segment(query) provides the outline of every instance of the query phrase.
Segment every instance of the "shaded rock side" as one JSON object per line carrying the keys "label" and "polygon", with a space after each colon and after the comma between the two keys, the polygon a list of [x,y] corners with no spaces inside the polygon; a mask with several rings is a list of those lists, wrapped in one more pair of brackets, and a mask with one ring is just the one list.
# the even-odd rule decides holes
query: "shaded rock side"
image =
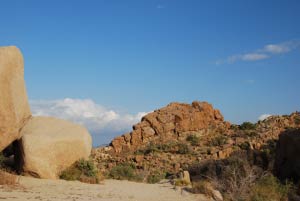
{"label": "shaded rock side", "polygon": [[281,180],[292,179],[296,182],[298,182],[300,178],[300,129],[292,129],[284,132],[279,135],[279,139],[276,148],[276,157],[274,170],[277,175]]}
{"label": "shaded rock side", "polygon": [[49,117],[33,117],[22,130],[23,137],[20,141],[20,147],[22,151],[21,167],[25,174],[41,178],[57,179],[62,171],[72,165],[76,161],[82,158],[86,159],[89,157],[92,147],[92,140],[88,131],[82,126],[66,121]]}
{"label": "shaded rock side", "polygon": [[191,104],[175,103],[170,104],[165,107],[148,114],[142,118],[141,122],[133,126],[133,131],[116,138],[110,143],[116,153],[121,153],[119,152],[134,150],[142,146],[155,141],[162,143],[171,140],[176,140],[185,139],[187,135],[197,131],[197,134],[202,135],[206,134],[212,131],[212,130],[225,132],[230,127],[230,123],[224,121],[223,117],[219,110],[214,109],[210,103],[196,101]]}
{"label": "shaded rock side", "polygon": [[24,125],[31,115],[30,109],[27,98],[24,79],[24,69],[23,58],[21,53],[19,49],[13,46],[8,47],[0,47],[0,152],[9,145],[15,140],[20,138],[21,136],[19,131]]}

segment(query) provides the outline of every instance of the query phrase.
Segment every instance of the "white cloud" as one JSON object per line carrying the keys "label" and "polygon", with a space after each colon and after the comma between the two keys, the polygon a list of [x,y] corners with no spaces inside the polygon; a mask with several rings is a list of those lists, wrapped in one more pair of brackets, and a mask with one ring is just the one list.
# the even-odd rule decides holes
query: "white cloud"
{"label": "white cloud", "polygon": [[287,41],[282,43],[276,44],[268,44],[266,45],[262,48],[248,53],[229,56],[227,59],[219,60],[216,63],[217,65],[227,63],[233,63],[239,61],[249,61],[247,62],[262,60],[270,58],[275,55],[282,54],[289,52],[299,47],[300,47],[300,41],[298,40],[290,40],[292,41]]}
{"label": "white cloud", "polygon": [[253,61],[262,60],[268,58],[269,56],[265,54],[254,53],[250,53],[248,54],[242,55],[241,59],[245,61]]}
{"label": "white cloud", "polygon": [[268,44],[270,45],[266,45],[263,50],[264,52],[268,52],[274,54],[278,54],[287,52],[291,50],[288,46],[284,45]]}
{"label": "white cloud", "polygon": [[261,115],[260,115],[258,119],[261,121],[262,121],[266,119],[271,116],[273,115],[267,114],[263,114]]}
{"label": "white cloud", "polygon": [[33,116],[51,116],[75,122],[84,125],[91,133],[96,134],[105,134],[104,132],[110,133],[114,133],[120,135],[130,130],[134,124],[140,121],[143,116],[148,114],[144,112],[140,112],[136,114],[126,114],[120,113],[116,111],[108,109],[96,103],[92,100],[88,99],[78,99],[64,98],[66,99],[54,100],[34,100],[30,101],[31,108]]}
{"label": "white cloud", "polygon": [[217,64],[228,63],[233,63],[240,60],[243,61],[254,61],[261,60],[265,59],[269,57],[267,54],[259,53],[246,53],[248,54],[238,55],[233,55],[229,57],[224,61],[217,61]]}

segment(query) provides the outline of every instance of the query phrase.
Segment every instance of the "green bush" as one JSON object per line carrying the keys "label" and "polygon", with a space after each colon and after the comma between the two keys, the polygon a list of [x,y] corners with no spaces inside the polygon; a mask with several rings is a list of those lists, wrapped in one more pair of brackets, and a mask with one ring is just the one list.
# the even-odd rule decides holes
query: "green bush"
{"label": "green bush", "polygon": [[157,183],[166,177],[166,174],[161,173],[157,172],[156,173],[150,174],[147,178],[147,182],[152,184]]}
{"label": "green bush", "polygon": [[123,163],[114,167],[110,170],[109,177],[114,178],[112,179],[125,180],[131,180],[131,181],[135,180],[139,180],[137,174],[135,172],[136,167],[132,164],[127,163]]}
{"label": "green bush", "polygon": [[188,135],[186,139],[189,143],[190,141],[190,143],[192,146],[196,146],[199,145],[200,138],[195,135],[189,135],[189,137]]}
{"label": "green bush", "polygon": [[251,138],[259,137],[259,134],[257,132],[251,131],[250,132],[246,132],[246,135]]}
{"label": "green bush", "polygon": [[250,194],[250,200],[253,201],[279,201],[288,200],[288,194],[290,190],[291,186],[291,184],[281,184],[279,180],[275,177],[272,175],[267,175],[263,177],[257,182],[255,184],[252,188]]}
{"label": "green bush", "polygon": [[250,122],[245,122],[243,123],[238,127],[242,130],[252,130],[256,129],[256,124],[254,124]]}
{"label": "green bush", "polygon": [[153,143],[151,143],[146,147],[145,152],[145,154],[155,153],[156,152],[160,152],[161,150],[160,146]]}
{"label": "green bush", "polygon": [[61,179],[68,180],[77,180],[82,181],[88,183],[97,183],[101,180],[100,175],[95,167],[93,162],[89,160],[79,159],[81,160],[76,161],[72,166],[62,172],[61,171],[60,177]]}
{"label": "green bush", "polygon": [[144,149],[141,149],[135,152],[135,154],[142,154],[147,155],[153,153],[161,153],[161,152],[177,154],[187,154],[191,153],[191,151],[188,145],[183,143],[174,142],[170,142],[170,143],[161,144],[157,144],[151,143]]}
{"label": "green bush", "polygon": [[212,197],[213,193],[212,192],[213,187],[212,187],[211,183],[205,180],[201,180],[199,181],[193,182],[192,185],[192,189],[189,191],[193,192],[191,193],[200,194],[198,193],[203,194],[207,196]]}
{"label": "green bush", "polygon": [[187,154],[191,153],[191,151],[188,145],[183,143],[180,143],[177,145],[178,147],[177,153],[180,154]]}
{"label": "green bush", "polygon": [[145,147],[147,148],[141,149],[135,152],[137,154],[144,154],[146,155],[154,153],[165,152],[171,152],[174,148],[177,145],[173,142],[164,144],[157,144],[150,142],[152,143],[150,143]]}
{"label": "green bush", "polygon": [[249,150],[250,149],[250,145],[249,142],[244,142],[238,146],[243,150]]}
{"label": "green bush", "polygon": [[212,139],[211,140],[209,144],[209,145],[214,146],[220,146],[226,144],[228,139],[227,138],[226,136],[221,135],[219,136],[218,136]]}
{"label": "green bush", "polygon": [[297,125],[300,125],[300,116],[296,116],[294,119],[294,123]]}

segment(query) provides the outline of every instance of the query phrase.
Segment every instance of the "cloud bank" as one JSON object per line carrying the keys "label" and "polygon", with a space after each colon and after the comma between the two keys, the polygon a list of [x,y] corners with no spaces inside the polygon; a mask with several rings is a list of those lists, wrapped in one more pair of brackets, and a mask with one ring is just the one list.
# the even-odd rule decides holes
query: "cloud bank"
{"label": "cloud bank", "polygon": [[96,103],[90,99],[78,99],[64,98],[66,99],[54,100],[31,100],[30,103],[33,116],[51,116],[67,120],[78,123],[85,126],[93,135],[107,135],[107,133],[116,135],[120,135],[130,130],[134,124],[140,121],[143,116],[148,114],[144,112],[140,112],[136,114],[125,114],[112,110],[106,108]]}
{"label": "cloud bank", "polygon": [[232,55],[226,58],[226,59],[219,60],[215,63],[218,64],[222,64],[227,63],[231,64],[236,62],[239,61],[249,61],[247,62],[255,61],[264,60],[272,57],[276,55],[283,54],[294,50],[300,47],[300,41],[298,40],[290,40],[292,41],[287,41],[282,43],[276,44],[268,44],[261,48],[248,53]]}
{"label": "cloud bank", "polygon": [[271,116],[273,115],[267,114],[263,114],[261,115],[260,115],[258,119],[261,121],[262,121],[266,119]]}

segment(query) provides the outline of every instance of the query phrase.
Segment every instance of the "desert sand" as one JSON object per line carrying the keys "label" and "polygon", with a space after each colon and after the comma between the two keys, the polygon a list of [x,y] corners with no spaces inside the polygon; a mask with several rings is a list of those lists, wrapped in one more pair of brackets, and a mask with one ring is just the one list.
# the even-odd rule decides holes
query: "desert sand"
{"label": "desert sand", "polygon": [[163,181],[158,184],[151,184],[137,183],[128,181],[108,180],[103,181],[102,184],[87,184],[76,181],[50,180],[44,179],[38,179],[26,177],[19,177],[19,185],[14,187],[0,186],[0,200],[12,201],[10,200],[19,201],[33,200],[46,201],[59,200],[70,201],[88,201],[92,200],[107,201],[178,201],[194,201],[209,200],[202,195],[191,194],[179,188],[175,189],[171,184],[166,181]]}

